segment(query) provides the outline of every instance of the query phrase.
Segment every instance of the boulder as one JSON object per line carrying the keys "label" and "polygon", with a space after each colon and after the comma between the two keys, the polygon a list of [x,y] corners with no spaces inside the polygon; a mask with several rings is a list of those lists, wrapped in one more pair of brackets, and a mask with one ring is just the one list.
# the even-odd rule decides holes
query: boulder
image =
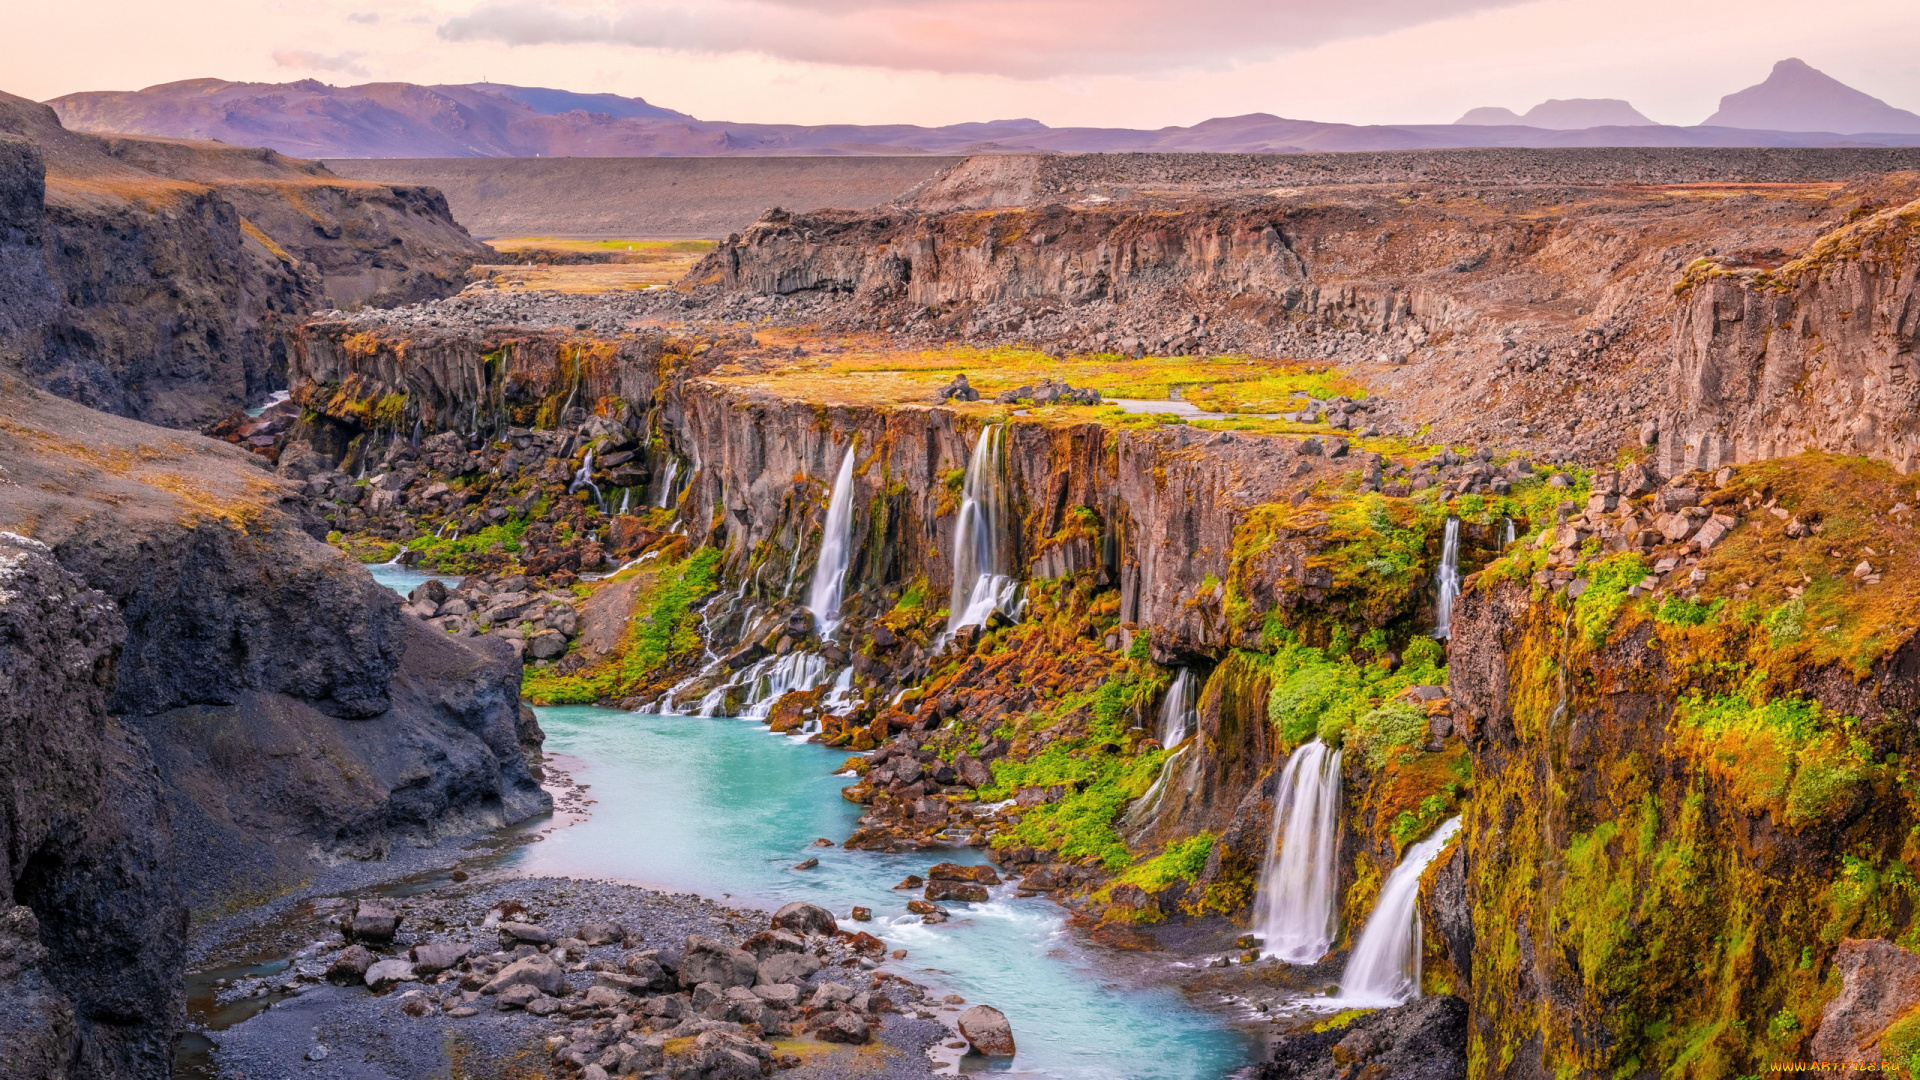
{"label": "boulder", "polygon": [[775,953],[758,965],[755,982],[759,985],[773,985],[798,982],[818,971],[822,962],[810,953]]}
{"label": "boulder", "polygon": [[807,949],[805,941],[797,935],[785,931],[771,930],[756,933],[742,942],[741,948],[752,953],[759,960],[764,960],[777,952],[803,952]]}
{"label": "boulder", "polygon": [[414,946],[409,954],[419,975],[431,975],[453,968],[470,954],[472,947],[448,943],[433,943]]}
{"label": "boulder", "polygon": [[343,950],[335,958],[325,974],[328,981],[343,985],[362,983],[367,970],[374,964],[376,957],[369,949],[360,945],[352,945]]}
{"label": "boulder", "polygon": [[950,862],[935,865],[928,872],[927,877],[934,880],[962,881],[976,883],[982,885],[1001,885],[1001,879],[993,867],[987,864],[963,865]]}
{"label": "boulder", "polygon": [[989,890],[984,886],[968,882],[948,880],[933,880],[927,886],[923,894],[928,901],[954,901],[974,903],[984,903],[990,899]]}
{"label": "boulder", "polygon": [[576,932],[575,937],[591,946],[600,946],[618,943],[624,940],[625,936],[624,930],[617,924],[610,922],[593,922],[581,926]]}
{"label": "boulder", "polygon": [[757,978],[758,962],[752,954],[705,935],[695,934],[688,936],[679,969],[679,981],[682,986],[690,989],[711,982],[721,988],[753,985]]}
{"label": "boulder", "polygon": [[546,955],[537,954],[514,961],[487,982],[481,992],[491,994],[502,994],[514,987],[528,986],[548,995],[558,994],[563,984],[563,972],[559,965]]}
{"label": "boulder", "polygon": [[831,935],[838,931],[837,920],[827,909],[806,902],[794,901],[780,908],[773,916],[771,922],[773,928],[786,930],[798,934],[817,933]]}
{"label": "boulder", "polygon": [[435,1010],[435,1002],[424,990],[415,989],[400,995],[397,1002],[400,1011],[405,1015],[416,1018],[428,1016]]}
{"label": "boulder", "polygon": [[1016,1049],[1010,1025],[1004,1014],[991,1006],[975,1005],[963,1012],[958,1021],[958,1030],[969,1045],[969,1053],[999,1057],[1012,1057]]}
{"label": "boulder", "polygon": [[850,1001],[855,995],[854,991],[844,984],[828,981],[815,986],[810,1003],[816,1007],[828,1007]]}
{"label": "boulder", "polygon": [[993,776],[988,766],[978,758],[968,754],[960,754],[954,762],[958,780],[969,787],[978,788],[992,786]]}
{"label": "boulder", "polygon": [[799,987],[790,983],[760,985],[754,987],[752,992],[767,1004],[779,1008],[790,1009],[798,1006],[800,995]]}
{"label": "boulder", "polygon": [[674,979],[657,960],[656,956],[647,952],[628,953],[622,960],[622,969],[626,976],[651,989],[668,990],[674,986]]}
{"label": "boulder", "polygon": [[824,1041],[851,1044],[863,1044],[871,1040],[871,1029],[867,1019],[854,1011],[837,1011],[826,1015],[823,1022],[817,1023],[814,1029],[814,1035]]}
{"label": "boulder", "polygon": [[568,637],[554,629],[546,629],[535,634],[528,643],[529,654],[537,660],[549,660],[557,658],[565,653],[568,645]]}
{"label": "boulder", "polygon": [[1875,939],[1842,939],[1832,962],[1842,981],[1841,991],[1824,1009],[1819,1027],[1810,1043],[1811,1055],[1815,1061],[1834,1063],[1879,1063],[1878,1038],[1893,1021],[1920,1002],[1920,956],[1883,938]]}
{"label": "boulder", "polygon": [[526,1008],[534,1002],[544,997],[536,987],[524,984],[510,986],[496,997],[496,1008],[501,1011]]}
{"label": "boulder", "polygon": [[413,965],[408,961],[396,958],[378,960],[368,968],[364,976],[365,985],[376,992],[382,992],[402,982],[414,981],[417,976]]}
{"label": "boulder", "polygon": [[346,925],[346,935],[349,941],[371,945],[385,945],[391,943],[402,920],[401,912],[393,901],[381,899],[360,901]]}
{"label": "boulder", "polygon": [[501,922],[498,927],[501,943],[504,948],[510,948],[519,943],[538,945],[551,945],[557,937],[550,931],[539,925],[515,922]]}

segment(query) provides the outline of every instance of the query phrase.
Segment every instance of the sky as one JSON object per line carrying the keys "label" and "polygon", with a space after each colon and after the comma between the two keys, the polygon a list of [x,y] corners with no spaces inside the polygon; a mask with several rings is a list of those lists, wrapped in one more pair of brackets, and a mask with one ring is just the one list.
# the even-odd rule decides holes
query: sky
{"label": "sky", "polygon": [[125,90],[194,77],[278,83],[307,77],[342,85],[372,81],[499,82],[636,96],[708,120],[799,123],[945,123],[1028,117],[1056,126],[1158,127],[1255,112],[1348,123],[1448,123],[1473,106],[1504,106],[1521,113],[1545,98],[1622,97],[1658,123],[1699,124],[1723,96],[1764,79],[1774,61],[1793,56],[1897,107],[1920,109],[1920,4],[1910,0],[1831,0],[1812,10],[1801,0],[1744,0],[1735,15],[1722,6],[1650,0],[394,0],[64,0],[16,9],[0,47],[0,90],[39,100],[82,90]]}

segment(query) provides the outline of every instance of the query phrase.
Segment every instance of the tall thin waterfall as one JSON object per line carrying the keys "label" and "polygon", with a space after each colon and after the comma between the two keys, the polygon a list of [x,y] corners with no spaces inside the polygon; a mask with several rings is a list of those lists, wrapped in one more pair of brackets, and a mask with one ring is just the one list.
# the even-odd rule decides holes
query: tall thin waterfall
{"label": "tall thin waterfall", "polygon": [[808,604],[816,619],[822,639],[830,637],[837,625],[851,553],[852,491],[856,448],[850,441],[831,491],[820,552],[813,575]]}
{"label": "tall thin waterfall", "polygon": [[605,503],[600,490],[591,478],[593,462],[593,450],[589,447],[584,457],[582,466],[576,473],[568,489],[570,495],[584,486],[592,491],[597,505],[604,513]]}
{"label": "tall thin waterfall", "polygon": [[1460,520],[1456,517],[1450,517],[1446,522],[1441,559],[1436,575],[1438,590],[1437,621],[1433,636],[1438,639],[1449,639],[1451,611],[1460,591],[1461,581],[1458,566],[1459,536]]}
{"label": "tall thin waterfall", "polygon": [[1516,529],[1514,521],[1510,516],[1504,518],[1504,526],[1503,547],[1510,545],[1516,540]]}
{"label": "tall thin waterfall", "polygon": [[969,625],[984,625],[995,610],[1008,610],[1017,584],[1007,573],[1005,531],[1010,513],[1003,425],[988,425],[981,433],[965,473],[962,502],[954,540],[954,574],[947,633]]}
{"label": "tall thin waterfall", "polygon": [[1253,918],[1263,939],[1263,952],[1289,963],[1310,965],[1325,956],[1337,931],[1336,895],[1338,871],[1342,753],[1316,739],[1299,747],[1288,759],[1275,802],[1273,831]]}
{"label": "tall thin waterfall", "polygon": [[1375,908],[1343,973],[1339,997],[1342,1001],[1392,1006],[1421,996],[1422,924],[1417,903],[1420,876],[1460,828],[1461,818],[1457,816],[1443,823],[1432,835],[1407,850],[1384,885]]}
{"label": "tall thin waterfall", "polygon": [[1180,668],[1163,702],[1159,735],[1163,747],[1173,747],[1184,741],[1197,724],[1197,697],[1193,689],[1193,678],[1190,668]]}
{"label": "tall thin waterfall", "polygon": [[669,458],[668,465],[661,487],[658,507],[665,508],[671,505],[675,482],[680,468],[679,458]]}

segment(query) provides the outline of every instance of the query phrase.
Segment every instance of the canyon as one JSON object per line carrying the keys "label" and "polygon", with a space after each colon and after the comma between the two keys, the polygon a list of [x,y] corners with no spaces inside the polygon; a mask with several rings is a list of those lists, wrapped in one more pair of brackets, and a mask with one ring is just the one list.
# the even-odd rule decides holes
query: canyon
{"label": "canyon", "polygon": [[[26,304],[0,399],[0,624],[6,636],[4,1052],[30,1075],[159,1076],[184,1016],[181,952],[92,945],[169,942],[256,907],[299,922],[281,1000],[217,1038],[216,1070],[326,1027],[356,1050],[348,1014],[404,1032],[484,1032],[550,1075],[735,1076],[814,1067],[788,1049],[880,1041],[912,1076],[951,1074],[929,1044],[993,1055],[1001,1038],[889,965],[923,954],[963,979],[986,912],[1053,903],[1076,950],[1181,994],[1168,1022],[1244,1033],[1240,1076],[1743,1076],[1798,1062],[1906,1065],[1920,1046],[1913,889],[1916,563],[1911,382],[1920,162],[1909,150],[1503,150],[1327,155],[972,156],[867,209],[773,210],[729,235],[674,287],[587,295],[395,284],[345,243],[296,257],[320,282],[236,382],[183,371],[180,385],[228,407],[284,385],[288,401],[195,434],[225,409],[135,407],[58,373],[34,327],[103,315],[55,289],[53,153],[17,139],[0,271]],[[752,887],[836,906],[774,915],[508,876],[354,901],[346,938],[312,915],[307,883],[539,817],[559,790],[603,852],[551,832],[523,858],[544,872],[662,873],[606,820],[669,834],[646,739],[725,718],[727,756],[805,750],[807,770],[836,769],[829,828]],[[329,179],[303,163],[255,157],[261,168],[404,203],[446,266],[471,244],[432,193]],[[590,799],[562,779],[541,716],[574,756],[623,738]],[[1014,1043],[1054,1076],[1043,1016],[1000,983]],[[772,863],[788,851],[739,828],[721,861]],[[860,989],[767,964],[786,954],[873,979]],[[195,181],[290,253],[238,187]],[[393,903],[414,937],[348,939]],[[568,935],[508,918],[519,888]],[[155,177],[176,143],[119,151]],[[355,564],[418,581],[397,598]]]}

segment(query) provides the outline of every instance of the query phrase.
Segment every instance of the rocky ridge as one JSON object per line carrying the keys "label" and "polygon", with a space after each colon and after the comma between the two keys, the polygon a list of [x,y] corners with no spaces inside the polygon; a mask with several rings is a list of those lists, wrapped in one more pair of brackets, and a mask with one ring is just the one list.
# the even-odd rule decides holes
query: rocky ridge
{"label": "rocky ridge", "polygon": [[284,332],[315,308],[408,303],[459,290],[468,267],[487,252],[453,221],[439,193],[426,189],[341,180],[317,165],[265,151],[191,142],[85,135],[65,130],[48,107],[0,94],[0,182],[5,218],[0,237],[10,314],[0,320],[0,355],[42,386],[90,406],[170,426],[196,428],[284,386]]}

